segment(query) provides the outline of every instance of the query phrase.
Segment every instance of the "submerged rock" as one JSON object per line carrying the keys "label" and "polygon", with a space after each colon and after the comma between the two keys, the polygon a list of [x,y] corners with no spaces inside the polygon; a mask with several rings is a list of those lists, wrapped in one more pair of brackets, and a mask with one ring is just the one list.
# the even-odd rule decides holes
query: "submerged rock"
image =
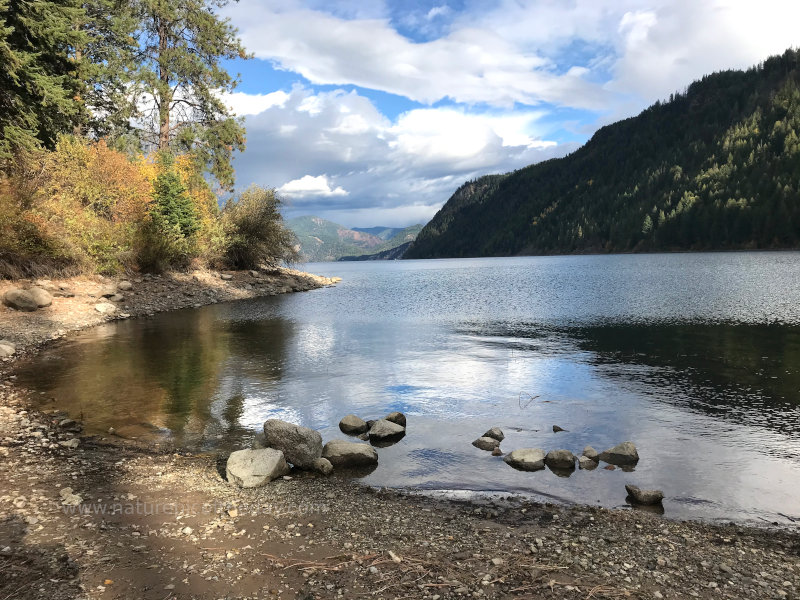
{"label": "submerged rock", "polygon": [[545,458],[545,463],[553,469],[565,470],[566,469],[574,469],[576,459],[574,455],[571,451],[563,449],[559,449],[557,450],[552,450],[548,452]]}
{"label": "submerged rock", "polygon": [[625,488],[630,498],[636,503],[643,505],[651,505],[660,504],[665,496],[661,490],[643,490],[636,486],[626,484]]}
{"label": "submerged rock", "polygon": [[358,435],[367,432],[368,428],[367,423],[356,415],[350,414],[341,419],[339,427],[342,432],[348,435]]}
{"label": "submerged rock", "polygon": [[508,465],[519,470],[528,471],[534,471],[544,469],[545,465],[545,453],[543,449],[526,448],[515,450],[505,456],[503,459]]}
{"label": "submerged rock", "polygon": [[493,457],[494,456],[503,456],[503,453],[499,447],[499,446],[493,449],[491,453]]}
{"label": "submerged rock", "polygon": [[495,439],[499,442],[503,441],[505,436],[503,432],[500,428],[496,427],[492,427],[484,433],[482,437],[487,437]]}
{"label": "submerged rock", "polygon": [[565,431],[567,431],[561,427],[557,425],[553,425],[552,428],[553,432],[555,433]]}
{"label": "submerged rock", "polygon": [[322,438],[319,432],[308,428],[276,419],[269,419],[264,424],[265,443],[268,448],[273,448],[282,451],[286,460],[297,468],[304,469],[311,469],[315,460],[322,456]]}
{"label": "submerged rock", "polygon": [[633,465],[637,463],[639,459],[638,451],[632,442],[626,441],[603,452],[599,455],[599,459],[607,463],[619,466],[628,465]]}
{"label": "submerged rock", "polygon": [[500,442],[496,439],[492,437],[488,437],[484,436],[477,439],[472,442],[472,445],[482,450],[488,451],[492,451],[499,447]]}
{"label": "submerged rock", "polygon": [[376,465],[378,462],[378,455],[374,448],[368,444],[341,440],[333,440],[326,443],[322,452],[322,457],[330,462],[335,468],[352,468]]}
{"label": "submerged rock", "polygon": [[230,455],[226,464],[226,478],[228,482],[243,488],[250,488],[259,487],[290,472],[283,453],[279,450],[266,448],[264,449],[252,449],[235,451]]}

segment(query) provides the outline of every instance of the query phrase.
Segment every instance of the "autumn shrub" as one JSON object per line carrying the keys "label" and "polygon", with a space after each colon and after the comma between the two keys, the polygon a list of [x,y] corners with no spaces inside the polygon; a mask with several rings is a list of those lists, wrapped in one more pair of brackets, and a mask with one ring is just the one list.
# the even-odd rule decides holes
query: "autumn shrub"
{"label": "autumn shrub", "polygon": [[222,218],[228,238],[225,256],[225,260],[230,267],[240,269],[251,269],[263,264],[276,264],[282,261],[291,262],[297,260],[298,254],[294,246],[296,242],[294,235],[284,224],[279,210],[281,202],[274,189],[268,189],[257,186],[251,186],[236,199],[228,200],[222,212]]}

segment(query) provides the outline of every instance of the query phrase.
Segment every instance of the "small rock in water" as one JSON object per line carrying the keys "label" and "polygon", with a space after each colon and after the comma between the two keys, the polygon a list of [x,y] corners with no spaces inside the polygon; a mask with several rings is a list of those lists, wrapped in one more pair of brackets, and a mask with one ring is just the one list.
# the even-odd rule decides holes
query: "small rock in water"
{"label": "small rock in water", "polygon": [[499,447],[497,447],[492,450],[492,456],[502,456],[503,454],[503,453]]}
{"label": "small rock in water", "polygon": [[553,432],[555,433],[563,431],[567,431],[561,427],[557,425],[553,425],[552,428]]}
{"label": "small rock in water", "polygon": [[482,450],[488,451],[492,451],[499,447],[500,442],[496,439],[491,437],[480,437],[472,442],[472,445]]}
{"label": "small rock in water", "polygon": [[371,443],[385,443],[399,441],[405,434],[405,428],[395,423],[381,418],[372,425],[369,431],[369,438]]}
{"label": "small rock in water", "polygon": [[593,470],[597,468],[598,462],[595,461],[584,455],[581,455],[578,460],[579,464],[579,468],[583,470]]}
{"label": "small rock in water", "polygon": [[401,412],[396,411],[390,413],[384,417],[384,419],[405,428],[407,424],[407,420],[405,415]]}
{"label": "small rock in water", "polygon": [[342,432],[348,435],[358,435],[367,432],[368,428],[367,423],[357,416],[353,414],[349,414],[342,418],[339,424],[339,427]]}
{"label": "small rock in water", "polygon": [[550,467],[554,469],[575,469],[575,456],[568,450],[560,449],[558,450],[552,450],[548,452],[545,458],[545,463]]}
{"label": "small rock in water", "polygon": [[599,459],[610,464],[621,466],[630,465],[634,465],[638,462],[639,458],[638,452],[634,444],[629,440],[618,445],[603,452],[599,455]]}
{"label": "small rock in water", "polygon": [[526,448],[515,450],[505,456],[503,459],[508,465],[519,470],[528,471],[534,471],[544,469],[545,463],[545,453],[543,449]]}
{"label": "small rock in water", "polygon": [[582,454],[583,456],[593,461],[597,462],[599,459],[599,453],[591,446],[587,446],[583,449]]}
{"label": "small rock in water", "polygon": [[660,504],[665,496],[661,490],[643,490],[636,486],[626,484],[625,488],[630,498],[636,503],[644,505],[651,505]]}
{"label": "small rock in water", "polygon": [[505,436],[503,432],[500,428],[496,427],[492,427],[484,433],[482,437],[487,437],[495,439],[499,442],[503,441]]}

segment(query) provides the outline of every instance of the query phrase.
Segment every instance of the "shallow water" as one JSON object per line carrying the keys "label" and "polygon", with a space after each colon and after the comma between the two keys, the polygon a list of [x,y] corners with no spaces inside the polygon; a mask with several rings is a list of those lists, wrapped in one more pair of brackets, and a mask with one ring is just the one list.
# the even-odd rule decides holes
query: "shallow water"
{"label": "shallow water", "polygon": [[[672,517],[787,522],[800,511],[800,252],[636,255],[336,263],[306,265],[308,271],[345,278],[334,288],[163,314],[154,318],[103,325],[44,353],[18,371],[20,381],[58,399],[54,405],[84,419],[90,430],[103,431],[112,426],[125,435],[170,437],[179,444],[198,449],[232,449],[245,444],[266,418],[282,418],[321,430],[325,439],[341,437],[337,421],[351,411],[369,419],[397,409],[409,415],[408,436],[392,447],[379,449],[380,466],[363,481],[373,485],[435,489],[520,492],[540,498],[613,506],[625,505],[624,483],[664,489],[666,513]],[[504,451],[519,447],[566,448],[578,453],[587,443],[601,450],[627,439],[635,442],[642,458],[634,471],[577,471],[566,479],[548,471],[519,473],[469,443],[494,424],[505,429]],[[569,431],[553,434],[554,423]]]}

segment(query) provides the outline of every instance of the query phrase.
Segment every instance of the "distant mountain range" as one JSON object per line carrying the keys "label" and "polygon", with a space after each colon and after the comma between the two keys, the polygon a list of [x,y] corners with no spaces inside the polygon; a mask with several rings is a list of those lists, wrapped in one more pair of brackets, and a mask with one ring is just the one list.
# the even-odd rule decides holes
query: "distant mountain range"
{"label": "distant mountain range", "polygon": [[790,50],[746,71],[725,71],[706,76],[664,102],[658,102],[637,116],[600,128],[583,147],[563,158],[546,161],[503,175],[489,175],[463,184],[420,233],[404,258],[427,258],[640,251],[781,248],[800,248],[800,50]]}
{"label": "distant mountain range", "polygon": [[287,225],[295,234],[298,240],[302,257],[309,262],[321,262],[341,260],[383,260],[401,258],[404,251],[416,237],[423,226],[419,224],[404,228],[379,227],[361,228],[348,228],[339,224],[314,216],[303,216],[288,220]]}

